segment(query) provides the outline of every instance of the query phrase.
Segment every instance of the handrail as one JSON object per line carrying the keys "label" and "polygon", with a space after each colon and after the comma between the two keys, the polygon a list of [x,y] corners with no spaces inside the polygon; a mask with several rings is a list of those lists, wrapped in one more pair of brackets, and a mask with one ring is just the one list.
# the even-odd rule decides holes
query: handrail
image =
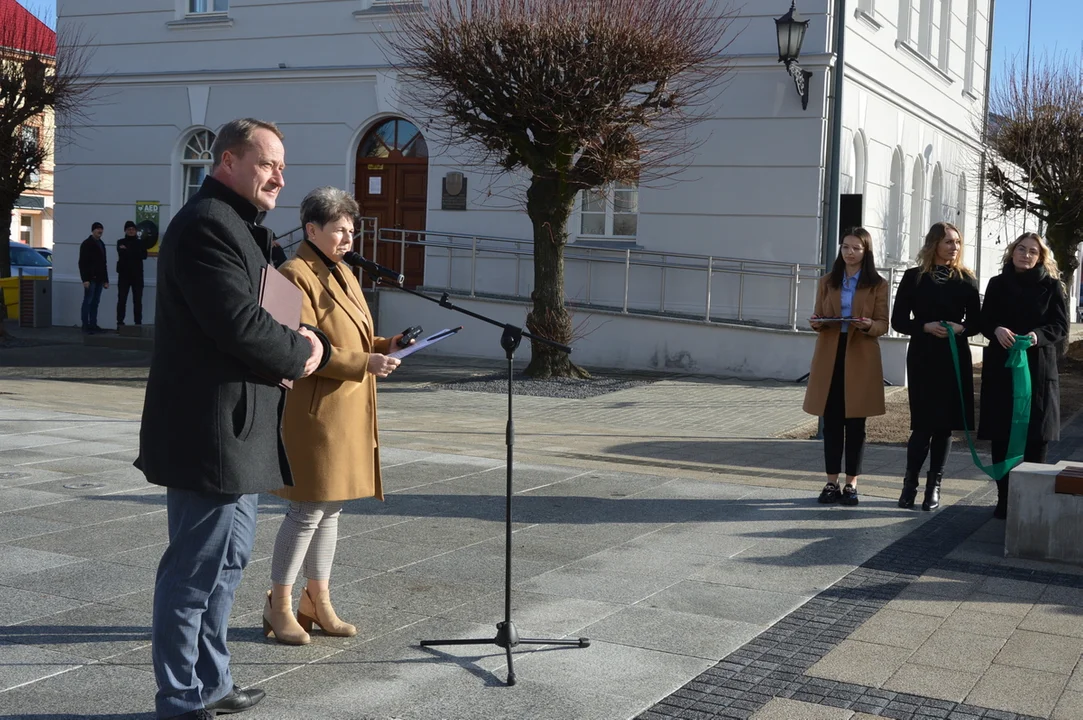
{"label": "handrail", "polygon": [[[709,323],[721,321],[801,330],[803,311],[811,315],[815,282],[823,274],[819,265],[622,247],[613,248],[567,245],[564,252],[566,302],[608,309],[624,314],[641,312]],[[476,296],[529,298],[531,288],[522,286],[522,276],[532,277],[533,242],[529,240],[458,233],[378,227],[373,236],[373,253],[381,242],[399,245],[390,254],[404,260],[407,245],[426,248],[426,286]],[[894,291],[899,275],[898,267],[878,268]],[[785,308],[776,301],[784,291],[788,299]],[[655,278],[652,292],[648,276]]]}

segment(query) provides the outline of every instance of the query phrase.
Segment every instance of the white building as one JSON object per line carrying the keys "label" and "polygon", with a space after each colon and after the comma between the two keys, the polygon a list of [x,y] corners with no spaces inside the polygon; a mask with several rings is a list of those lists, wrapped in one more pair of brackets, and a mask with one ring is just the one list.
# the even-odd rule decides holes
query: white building
{"label": "white building", "polygon": [[[163,227],[199,183],[209,165],[209,142],[223,122],[245,115],[275,120],[286,133],[287,185],[267,223],[280,234],[296,226],[298,201],[313,187],[330,183],[355,190],[365,214],[378,217],[380,227],[427,228],[430,250],[409,250],[405,271],[425,286],[484,296],[464,304],[521,323],[531,282],[528,241],[519,246],[523,254],[473,260],[469,236],[449,268],[446,233],[529,240],[531,230],[513,180],[497,181],[457,164],[457,156],[410,123],[411,113],[397,104],[396,82],[379,45],[379,31],[394,19],[383,0],[139,0],[58,0],[58,26],[78,25],[98,43],[90,71],[103,76],[105,100],[97,104],[79,142],[60,149],[57,170],[55,323],[76,324],[81,294],[76,267],[77,247],[95,220],[106,224],[106,239],[120,238],[123,222],[134,217],[136,201],[158,201]],[[833,11],[837,0],[801,0],[798,11],[811,21],[799,61],[811,73],[809,107],[803,110],[792,80],[777,60],[774,19],[789,10],[789,0],[748,2],[735,28],[744,28],[730,48],[736,68],[712,118],[697,129],[706,140],[678,182],[655,188],[609,188],[606,203],[583,197],[574,219],[569,255],[592,253],[596,260],[568,262],[567,293],[590,332],[576,344],[578,361],[596,367],[663,368],[793,379],[806,372],[814,338],[791,327],[805,327],[822,252],[832,117]],[[901,268],[911,261],[929,225],[940,219],[954,221],[969,239],[978,232],[980,121],[984,114],[992,0],[846,0],[841,189],[843,226],[862,223],[875,235],[879,264]],[[416,321],[432,329],[460,323],[443,310],[390,291],[380,291],[380,323],[388,334]],[[1001,251],[968,243],[966,259],[987,280]],[[901,382],[903,339],[884,341],[886,373]],[[446,352],[502,354],[495,337],[489,342],[446,342]],[[449,172],[466,177],[466,210],[444,191]],[[146,302],[153,311],[154,259],[149,260]],[[391,261],[400,250],[382,242],[381,259]],[[481,247],[515,248],[514,244],[481,242]],[[116,299],[112,290],[103,294],[103,309]],[[690,257],[651,256],[651,250]],[[714,256],[709,279],[705,256]]]}

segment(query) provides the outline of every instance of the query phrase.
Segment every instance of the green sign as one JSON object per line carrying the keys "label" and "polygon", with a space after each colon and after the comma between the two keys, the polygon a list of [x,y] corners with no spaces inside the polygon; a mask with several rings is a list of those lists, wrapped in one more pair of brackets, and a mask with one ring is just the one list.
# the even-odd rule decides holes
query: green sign
{"label": "green sign", "polygon": [[135,210],[135,221],[137,225],[148,220],[154,223],[159,228],[158,239],[152,247],[148,248],[148,254],[152,256],[156,256],[159,249],[161,232],[159,211],[160,205],[159,201],[136,201]]}

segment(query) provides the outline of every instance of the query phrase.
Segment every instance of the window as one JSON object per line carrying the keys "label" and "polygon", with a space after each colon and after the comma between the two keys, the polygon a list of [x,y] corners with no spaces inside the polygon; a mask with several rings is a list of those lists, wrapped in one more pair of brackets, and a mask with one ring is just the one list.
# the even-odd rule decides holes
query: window
{"label": "window", "polygon": [[949,62],[951,25],[952,23],[951,0],[940,0],[941,6],[939,28],[939,45],[937,59],[938,67],[943,71],[947,71]]}
{"label": "window", "polygon": [[910,239],[907,259],[913,259],[923,244],[923,240],[926,229],[926,208],[924,159],[920,154],[915,160],[912,181]]}
{"label": "window", "polygon": [[610,186],[580,192],[580,227],[579,236],[635,238],[637,233],[638,219],[638,185],[618,183]]}
{"label": "window", "polygon": [[869,16],[873,16],[875,13],[875,0],[858,0],[858,10]]}
{"label": "window", "polygon": [[29,245],[32,245],[33,233],[33,217],[29,215],[20,215],[20,233],[19,237],[20,241]]}
{"label": "window", "polygon": [[934,167],[930,189],[930,224],[934,222],[951,222],[952,219],[949,214],[949,210],[944,206],[943,177],[943,171],[939,162]]}
{"label": "window", "polygon": [[977,0],[968,0],[966,28],[964,83],[964,92],[973,93],[974,81],[975,51],[977,31]]}
{"label": "window", "polygon": [[14,245],[10,247],[10,263],[12,266],[35,267],[49,267],[50,263],[40,254],[32,249]]}
{"label": "window", "polygon": [[867,145],[865,135],[860,129],[854,134],[853,143],[853,182],[852,193],[865,195],[867,167],[867,153],[866,149]]}
{"label": "window", "polygon": [[362,141],[359,150],[359,155],[363,157],[380,158],[428,158],[427,143],[417,127],[411,122],[401,119],[388,119],[370,130]]}
{"label": "window", "polygon": [[904,193],[904,159],[901,150],[897,148],[893,154],[890,173],[889,202],[888,213],[888,238],[889,256],[892,260],[899,261],[903,256],[903,227],[902,216]]}
{"label": "window", "polygon": [[185,146],[181,161],[182,171],[182,204],[190,199],[200,188],[212,165],[211,147],[216,136],[208,130],[199,130],[192,135]]}
{"label": "window", "polygon": [[218,13],[224,13],[228,12],[229,0],[188,0],[188,14],[193,15],[197,14]]}

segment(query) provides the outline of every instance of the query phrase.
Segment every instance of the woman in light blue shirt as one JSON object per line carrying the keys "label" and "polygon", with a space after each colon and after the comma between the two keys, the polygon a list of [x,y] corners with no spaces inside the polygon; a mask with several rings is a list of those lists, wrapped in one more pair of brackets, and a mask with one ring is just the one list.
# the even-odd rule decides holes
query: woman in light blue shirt
{"label": "woman in light blue shirt", "polygon": [[[860,474],[864,447],[866,418],[885,413],[882,365],[878,337],[888,330],[888,283],[876,272],[871,235],[864,228],[855,228],[845,233],[832,271],[820,279],[811,326],[818,334],[803,408],[808,413],[823,417],[825,467],[828,481],[819,497],[821,503],[858,504],[857,478]],[[843,469],[844,452],[846,483],[840,490],[838,479]]]}

